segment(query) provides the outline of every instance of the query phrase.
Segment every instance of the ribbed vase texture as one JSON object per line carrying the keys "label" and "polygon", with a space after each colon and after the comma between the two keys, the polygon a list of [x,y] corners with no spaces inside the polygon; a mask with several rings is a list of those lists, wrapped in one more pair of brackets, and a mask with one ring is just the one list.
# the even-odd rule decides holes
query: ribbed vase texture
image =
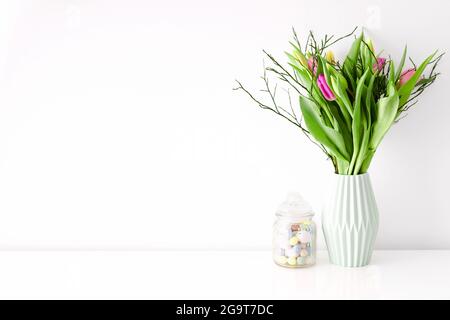
{"label": "ribbed vase texture", "polygon": [[372,254],[373,248],[377,233],[379,221],[378,210],[368,173],[360,175],[335,175],[333,184],[329,200],[324,209],[322,216],[322,225],[328,250],[330,261],[334,264],[347,267],[360,267],[369,264]]}

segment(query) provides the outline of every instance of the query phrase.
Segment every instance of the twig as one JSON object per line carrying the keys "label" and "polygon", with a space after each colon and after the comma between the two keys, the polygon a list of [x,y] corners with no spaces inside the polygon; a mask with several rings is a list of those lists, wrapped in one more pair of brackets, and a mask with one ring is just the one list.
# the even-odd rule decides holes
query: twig
{"label": "twig", "polygon": [[[232,90],[243,90],[253,101],[257,103],[260,108],[265,110],[269,110],[289,121],[300,129],[310,141],[320,148],[327,156],[328,158],[332,158],[331,156],[322,144],[318,143],[311,138],[310,133],[306,128],[304,128],[300,121],[297,120],[296,116],[288,112],[283,108],[277,105],[274,98],[273,93],[270,89],[267,78],[264,81],[266,85],[266,88],[265,92],[268,92],[275,107],[271,107],[256,98],[237,80],[235,81],[238,83],[238,87],[237,87]],[[280,109],[288,115],[283,114],[279,111]]]}

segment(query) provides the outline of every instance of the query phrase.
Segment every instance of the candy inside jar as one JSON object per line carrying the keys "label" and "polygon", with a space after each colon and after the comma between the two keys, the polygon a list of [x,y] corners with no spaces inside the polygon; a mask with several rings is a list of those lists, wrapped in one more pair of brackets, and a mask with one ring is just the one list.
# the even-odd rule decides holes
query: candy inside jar
{"label": "candy inside jar", "polygon": [[276,214],[277,218],[274,224],[273,237],[273,257],[275,262],[281,266],[290,267],[305,267],[315,264],[315,255],[316,227],[313,219],[314,213],[308,203],[304,201],[300,194],[296,193],[290,193],[285,201],[279,207]]}

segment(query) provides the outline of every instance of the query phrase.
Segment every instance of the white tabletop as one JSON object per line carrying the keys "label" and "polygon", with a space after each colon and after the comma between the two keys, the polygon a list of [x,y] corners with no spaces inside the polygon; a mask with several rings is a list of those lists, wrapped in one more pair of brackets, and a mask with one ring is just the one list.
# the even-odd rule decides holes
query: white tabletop
{"label": "white tabletop", "polygon": [[372,265],[361,268],[343,268],[329,264],[326,252],[319,252],[317,265],[303,269],[289,269],[280,267],[271,262],[270,251],[59,251],[0,251],[0,299],[308,299],[312,298],[325,299],[450,299],[450,251],[378,251],[374,253]]}

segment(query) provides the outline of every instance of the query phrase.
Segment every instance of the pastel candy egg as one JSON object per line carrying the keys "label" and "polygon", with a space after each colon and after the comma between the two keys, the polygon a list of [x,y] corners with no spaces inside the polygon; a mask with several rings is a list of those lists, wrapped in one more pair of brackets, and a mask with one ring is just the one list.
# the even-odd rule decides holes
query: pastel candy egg
{"label": "pastel candy egg", "polygon": [[291,257],[295,256],[295,252],[291,249],[287,249],[289,250],[285,250],[287,251],[285,252],[286,256]]}
{"label": "pastel candy egg", "polygon": [[308,251],[304,249],[302,249],[300,253],[301,258],[302,257],[304,257],[308,256]]}
{"label": "pastel candy egg", "polygon": [[297,261],[297,258],[295,257],[290,257],[287,261],[289,265],[296,265]]}
{"label": "pastel candy egg", "polygon": [[300,245],[302,249],[303,249],[307,248],[307,244],[305,243],[301,243],[301,245]]}
{"label": "pastel candy egg", "polygon": [[283,265],[287,263],[288,260],[287,257],[283,256],[279,256],[276,258],[276,262]]}
{"label": "pastel candy egg", "polygon": [[311,242],[311,233],[303,230],[297,234],[297,238],[301,241],[299,242],[306,243]]}
{"label": "pastel candy egg", "polygon": [[297,257],[300,253],[302,248],[301,247],[298,243],[297,245],[293,246],[292,249],[297,255]]}
{"label": "pastel candy egg", "polygon": [[286,255],[289,257],[298,257],[300,254],[301,248],[297,245],[294,246],[286,251]]}
{"label": "pastel candy egg", "polygon": [[298,237],[292,237],[289,241],[290,245],[294,246],[295,245],[297,244],[299,240]]}
{"label": "pastel candy egg", "polygon": [[297,259],[297,263],[298,265],[302,265],[306,264],[306,258],[304,257],[298,257]]}

